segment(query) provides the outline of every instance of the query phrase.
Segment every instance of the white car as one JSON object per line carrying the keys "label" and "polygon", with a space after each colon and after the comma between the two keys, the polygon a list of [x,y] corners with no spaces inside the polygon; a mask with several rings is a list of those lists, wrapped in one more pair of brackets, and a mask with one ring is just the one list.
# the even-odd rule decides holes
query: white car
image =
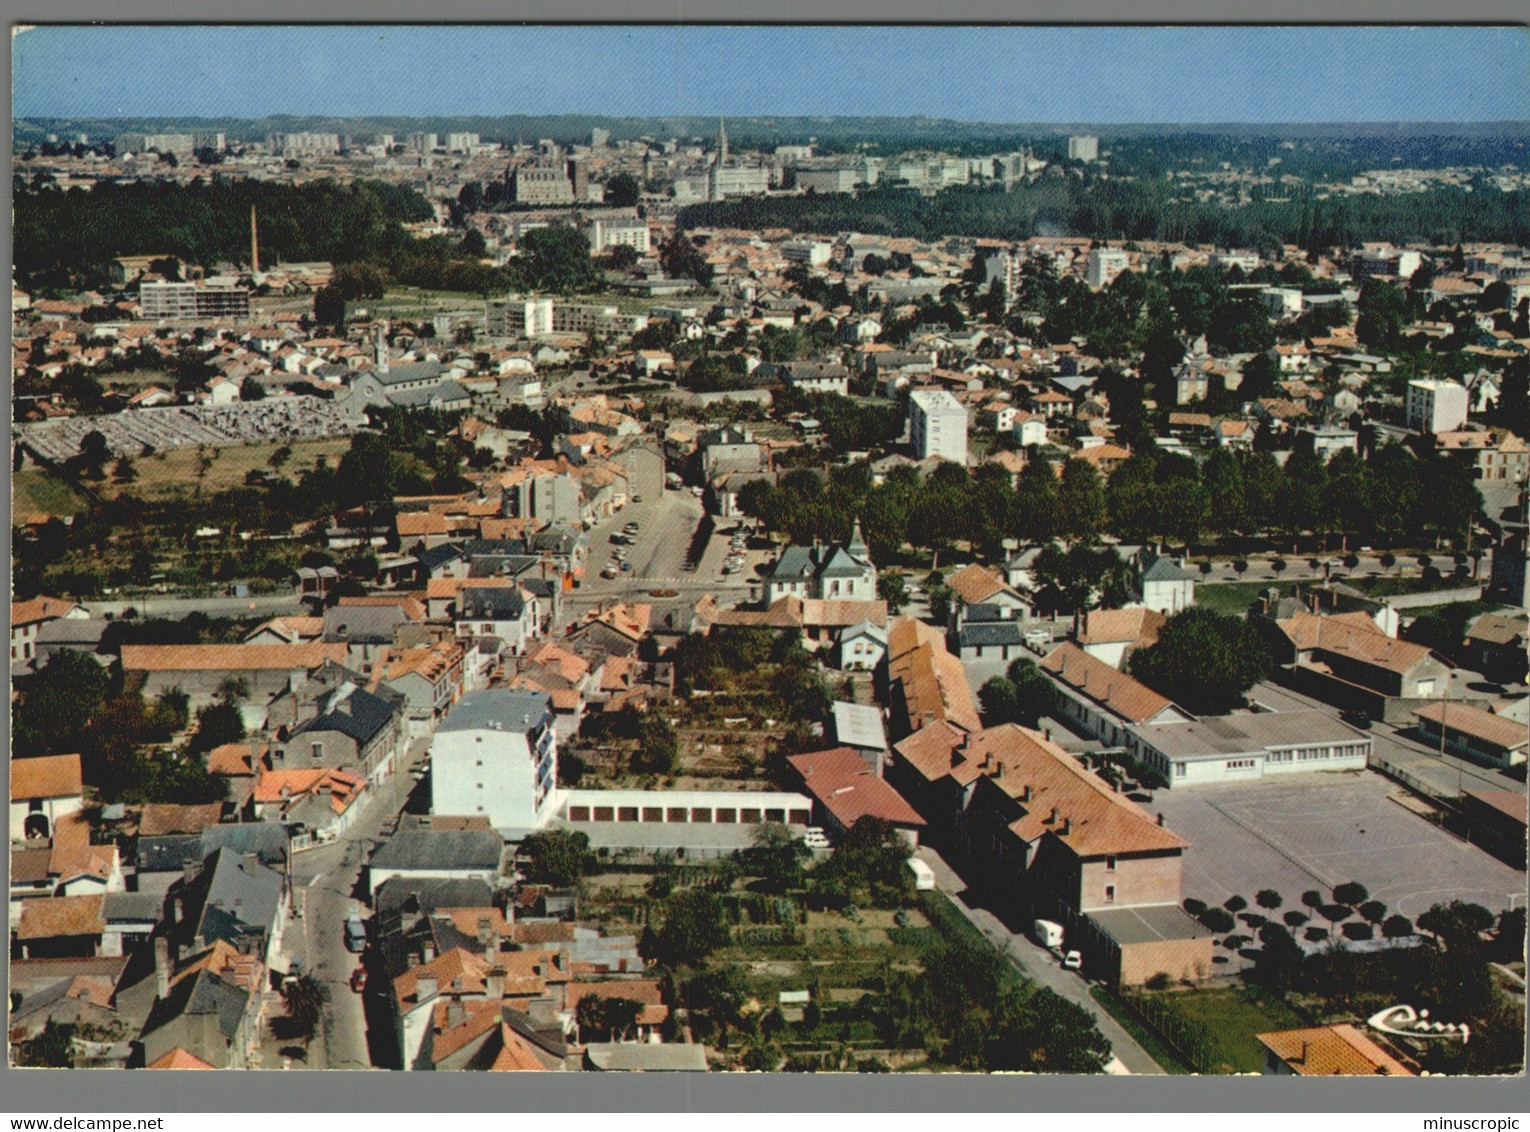
{"label": "white car", "polygon": [[809,849],[827,849],[831,846],[824,830],[818,827],[810,827],[804,832],[803,842]]}
{"label": "white car", "polygon": [[1082,956],[1080,951],[1076,950],[1071,950],[1065,953],[1063,960],[1063,967],[1070,970],[1081,970],[1082,964]]}

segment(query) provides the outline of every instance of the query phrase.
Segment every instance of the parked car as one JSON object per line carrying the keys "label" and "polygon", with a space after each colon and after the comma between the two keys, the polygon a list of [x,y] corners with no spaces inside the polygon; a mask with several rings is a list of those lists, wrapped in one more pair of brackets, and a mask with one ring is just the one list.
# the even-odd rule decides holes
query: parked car
{"label": "parked car", "polygon": [[1372,722],[1367,712],[1360,710],[1355,710],[1342,713],[1341,718],[1352,726],[1362,730],[1369,730]]}
{"label": "parked car", "polygon": [[367,938],[364,922],[359,915],[353,913],[347,919],[345,925],[345,941],[347,949],[353,953],[360,953],[365,949]]}
{"label": "parked car", "polygon": [[825,831],[819,827],[810,827],[805,830],[803,841],[809,849],[828,849],[830,844]]}
{"label": "parked car", "polygon": [[1074,950],[1070,950],[1065,955],[1063,961],[1063,967],[1070,970],[1081,970],[1082,964],[1082,956],[1080,951]]}
{"label": "parked car", "polygon": [[633,569],[631,563],[625,560],[620,563],[620,568],[622,572],[629,572]]}
{"label": "parked car", "polygon": [[357,993],[363,992],[367,983],[367,973],[365,968],[358,966],[353,972],[349,981],[351,991]]}

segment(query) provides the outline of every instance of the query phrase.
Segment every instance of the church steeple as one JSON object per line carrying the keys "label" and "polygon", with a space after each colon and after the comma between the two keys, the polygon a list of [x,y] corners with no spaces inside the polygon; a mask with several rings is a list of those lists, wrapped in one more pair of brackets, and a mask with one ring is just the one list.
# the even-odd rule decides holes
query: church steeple
{"label": "church steeple", "polygon": [[846,546],[847,552],[853,557],[863,561],[869,559],[869,548],[863,538],[860,521],[858,517],[854,522],[851,539]]}

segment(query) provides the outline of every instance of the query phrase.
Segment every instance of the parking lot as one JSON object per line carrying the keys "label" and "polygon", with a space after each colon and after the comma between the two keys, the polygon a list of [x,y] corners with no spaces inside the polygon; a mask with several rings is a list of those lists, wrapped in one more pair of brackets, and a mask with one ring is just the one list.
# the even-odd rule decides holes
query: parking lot
{"label": "parking lot", "polygon": [[1390,909],[1413,919],[1434,904],[1456,899],[1478,903],[1496,912],[1526,902],[1526,875],[1440,829],[1387,797],[1401,788],[1372,771],[1316,773],[1240,785],[1157,791],[1146,809],[1163,814],[1166,825],[1191,843],[1184,862],[1184,895],[1218,905],[1235,893],[1251,901],[1258,890],[1272,888],[1284,897],[1286,907],[1296,906],[1303,892],[1357,880]]}

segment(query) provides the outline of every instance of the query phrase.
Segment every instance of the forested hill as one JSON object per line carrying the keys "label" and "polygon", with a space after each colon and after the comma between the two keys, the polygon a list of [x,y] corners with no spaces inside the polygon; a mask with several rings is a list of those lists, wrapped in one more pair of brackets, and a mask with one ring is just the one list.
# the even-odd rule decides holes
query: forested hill
{"label": "forested hill", "polygon": [[929,198],[901,189],[877,189],[855,197],[847,195],[753,198],[690,205],[679,213],[680,227],[788,228],[795,231],[830,233],[848,231],[931,240],[948,235],[1022,240],[1037,235],[1069,235],[1102,239],[1161,240],[1260,248],[1291,242],[1310,249],[1352,245],[1369,240],[1447,245],[1475,241],[1530,242],[1530,203],[1522,193],[1480,187],[1470,193],[1457,188],[1393,195],[1322,196],[1307,189],[1281,200],[1260,200],[1238,207],[1176,201],[1157,183],[1046,178],[1012,189],[973,187],[951,188]]}
{"label": "forested hill", "polygon": [[349,261],[385,258],[411,243],[401,224],[433,218],[431,206],[414,190],[377,181],[359,181],[345,186],[328,180],[296,185],[244,180],[207,183],[199,180],[183,187],[170,182],[99,183],[91,191],[17,188],[13,195],[15,269],[18,280],[63,273],[100,273],[117,255],[169,254],[191,263],[249,262],[251,206],[257,207],[262,262]]}

